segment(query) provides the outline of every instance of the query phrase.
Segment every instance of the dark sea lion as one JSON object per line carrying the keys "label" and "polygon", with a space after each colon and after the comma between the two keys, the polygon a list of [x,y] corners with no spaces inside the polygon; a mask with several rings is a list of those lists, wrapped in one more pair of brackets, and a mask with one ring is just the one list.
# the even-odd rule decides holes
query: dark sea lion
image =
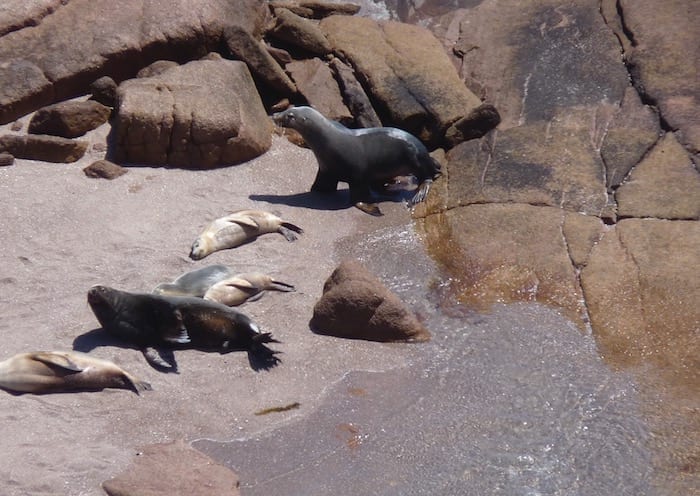
{"label": "dark sea lion", "polygon": [[131,390],[138,394],[142,391],[151,390],[151,385],[138,379],[111,362],[76,351],[44,351],[18,354],[0,363],[0,387],[15,393],[32,393],[37,394],[76,391],[95,391],[107,388],[117,388]]}
{"label": "dark sea lion", "polygon": [[414,175],[419,183],[418,190],[409,202],[413,206],[425,199],[433,180],[440,175],[440,164],[430,156],[424,144],[410,133],[397,128],[385,127],[350,129],[337,122],[328,119],[311,107],[304,106],[290,108],[271,116],[277,125],[294,129],[300,133],[318,161],[319,169],[310,191],[335,192],[339,181],[348,182],[351,202],[358,208],[373,215],[381,215],[379,208],[371,202],[371,189],[384,190],[387,183],[391,184],[396,176]]}
{"label": "dark sea lion", "polygon": [[255,368],[269,369],[279,363],[276,352],[266,347],[265,343],[279,343],[268,333],[263,333],[249,317],[225,305],[195,297],[166,296],[143,293],[132,293],[103,286],[94,286],[88,291],[87,300],[102,327],[111,334],[139,346],[150,364],[160,369],[175,370],[175,366],[162,358],[157,348],[164,346],[182,346],[207,350],[215,350],[223,353],[236,350],[248,350],[251,363]]}
{"label": "dark sea lion", "polygon": [[218,219],[210,223],[194,242],[189,257],[194,260],[199,260],[216,251],[236,247],[248,242],[263,234],[276,232],[282,234],[288,242],[297,239],[297,234],[303,233],[303,229],[268,212],[257,210],[240,210]]}
{"label": "dark sea lion", "polygon": [[204,297],[208,289],[217,283],[235,275],[237,273],[231,268],[224,265],[212,265],[190,271],[183,274],[170,283],[162,283],[155,287],[152,292],[156,294],[172,296],[187,296]]}
{"label": "dark sea lion", "polygon": [[294,286],[274,279],[270,276],[259,272],[251,272],[238,274],[220,281],[211,286],[204,295],[204,299],[215,301],[230,306],[235,306],[240,305],[247,301],[252,301],[260,298],[265,290],[270,290],[286,292],[291,292],[295,291]]}

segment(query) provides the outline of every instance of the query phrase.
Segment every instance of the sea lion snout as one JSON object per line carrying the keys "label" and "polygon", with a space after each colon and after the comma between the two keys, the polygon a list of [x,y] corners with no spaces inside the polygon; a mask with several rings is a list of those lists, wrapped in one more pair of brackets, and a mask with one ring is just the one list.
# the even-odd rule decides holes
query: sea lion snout
{"label": "sea lion snout", "polygon": [[102,303],[105,301],[108,290],[105,286],[98,285],[91,287],[88,291],[87,295],[87,299],[89,304],[97,304]]}
{"label": "sea lion snout", "polygon": [[189,257],[193,260],[197,261],[203,259],[207,254],[201,243],[199,239],[194,241],[191,247]]}

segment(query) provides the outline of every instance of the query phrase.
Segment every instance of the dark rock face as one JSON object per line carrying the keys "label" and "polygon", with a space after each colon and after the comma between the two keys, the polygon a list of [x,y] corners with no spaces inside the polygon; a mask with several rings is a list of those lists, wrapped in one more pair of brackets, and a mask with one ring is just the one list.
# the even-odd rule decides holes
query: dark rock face
{"label": "dark rock face", "polygon": [[61,137],[42,135],[5,135],[0,137],[0,151],[5,151],[17,158],[21,158],[48,162],[65,163],[75,162],[81,158],[85,153],[87,149],[88,143],[84,141],[73,140]]}
{"label": "dark rock face", "polygon": [[188,60],[203,56],[217,46],[224,26],[234,24],[243,26],[252,33],[259,30],[267,11],[266,6],[257,0],[243,0],[236,2],[236,9],[226,0],[177,1],[166,6],[156,0],[127,0],[117,3],[106,0],[70,0],[45,18],[37,25],[14,31],[0,38],[0,60],[9,60],[11,65],[0,67],[0,123],[10,122],[20,116],[45,105],[85,93],[90,83],[101,76],[108,75],[118,81],[133,76],[137,69],[159,59]]}
{"label": "dark rock face", "polygon": [[272,125],[263,107],[249,71],[243,62],[215,58],[196,61],[170,69],[157,76],[126,81],[118,89],[118,106],[113,131],[116,144],[114,160],[120,163],[167,164],[180,167],[205,168],[239,163],[262,154],[270,147]]}
{"label": "dark rock face", "polygon": [[376,341],[426,341],[430,339],[430,333],[403,304],[396,295],[389,290],[372,274],[357,261],[343,261],[325,283],[322,296],[315,306],[311,326],[314,332],[340,337]]}
{"label": "dark rock face", "polygon": [[69,138],[74,138],[82,136],[89,131],[95,129],[106,122],[111,112],[110,108],[96,101],[90,100],[86,101],[71,101],[55,104],[38,110],[33,116],[29,123],[28,132],[32,134],[44,134]]}
{"label": "dark rock face", "polygon": [[109,496],[142,496],[186,494],[194,496],[202,496],[239,495],[239,480],[235,473],[182,441],[176,441],[171,443],[150,445],[144,448],[141,454],[124,473],[103,483],[102,487]]}

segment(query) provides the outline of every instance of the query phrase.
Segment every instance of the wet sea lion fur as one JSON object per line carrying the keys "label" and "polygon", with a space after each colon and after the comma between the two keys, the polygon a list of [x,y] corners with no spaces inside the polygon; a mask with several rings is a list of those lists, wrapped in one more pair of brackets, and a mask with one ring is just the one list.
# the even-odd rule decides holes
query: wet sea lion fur
{"label": "wet sea lion fur", "polygon": [[385,185],[393,183],[396,176],[414,175],[419,183],[418,190],[408,203],[413,206],[426,198],[433,180],[440,176],[440,164],[431,156],[423,143],[410,133],[394,127],[378,127],[358,129],[347,128],[338,122],[328,119],[312,107],[300,106],[273,114],[272,118],[277,125],[294,129],[299,132],[317,159],[319,168],[310,190],[320,192],[335,192],[339,181],[348,183],[351,203],[358,208],[372,215],[381,215],[378,205],[371,203],[371,190],[386,190]]}

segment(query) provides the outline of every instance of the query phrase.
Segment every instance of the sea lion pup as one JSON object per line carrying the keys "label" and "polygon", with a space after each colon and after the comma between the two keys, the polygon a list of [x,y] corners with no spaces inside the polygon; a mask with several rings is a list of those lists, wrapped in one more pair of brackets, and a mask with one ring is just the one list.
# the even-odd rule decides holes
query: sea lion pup
{"label": "sea lion pup", "polygon": [[138,379],[111,362],[76,351],[42,351],[18,354],[0,363],[0,387],[15,393],[32,393],[37,394],[76,391],[97,391],[106,388],[128,389],[138,394],[142,391],[151,390],[150,384]]}
{"label": "sea lion pup", "polygon": [[145,293],[131,293],[99,285],[91,287],[87,296],[88,302],[98,321],[107,332],[140,347],[147,361],[157,369],[176,370],[175,365],[164,360],[158,348],[164,346],[186,345],[193,348],[218,351],[222,353],[238,350],[248,350],[252,365],[254,360],[258,367],[268,369],[280,363],[276,352],[266,347],[264,343],[279,343],[268,333],[263,333],[249,317],[222,304],[194,297],[174,296],[164,296]]}
{"label": "sea lion pup", "polygon": [[297,239],[297,234],[303,233],[303,229],[268,212],[257,210],[238,210],[209,224],[194,242],[189,257],[194,260],[199,260],[218,250],[236,247],[250,241],[263,234],[276,232],[282,234],[290,242]]}
{"label": "sea lion pup", "polygon": [[381,127],[358,129],[350,129],[337,122],[328,119],[311,107],[301,106],[273,114],[273,121],[278,125],[294,129],[299,132],[316,157],[319,168],[310,191],[335,192],[339,181],[348,182],[351,202],[354,206],[372,215],[382,215],[377,204],[371,203],[371,189],[385,189],[383,185],[393,182],[394,177],[413,174],[419,181],[418,190],[409,202],[411,206],[423,201],[427,195],[433,180],[440,175],[440,164],[430,156],[423,143],[408,132],[393,127]]}
{"label": "sea lion pup", "polygon": [[268,290],[287,292],[292,292],[296,290],[294,286],[274,279],[268,275],[256,272],[239,274],[223,280],[211,286],[204,295],[204,299],[215,301],[228,306],[237,306],[242,304],[247,301],[253,301],[258,299],[263,296],[263,291]]}
{"label": "sea lion pup", "polygon": [[169,283],[161,283],[153,289],[152,293],[156,294],[172,296],[187,296],[204,297],[207,290],[217,283],[235,275],[235,271],[230,267],[223,265],[212,265],[190,271],[182,274],[173,281]]}

